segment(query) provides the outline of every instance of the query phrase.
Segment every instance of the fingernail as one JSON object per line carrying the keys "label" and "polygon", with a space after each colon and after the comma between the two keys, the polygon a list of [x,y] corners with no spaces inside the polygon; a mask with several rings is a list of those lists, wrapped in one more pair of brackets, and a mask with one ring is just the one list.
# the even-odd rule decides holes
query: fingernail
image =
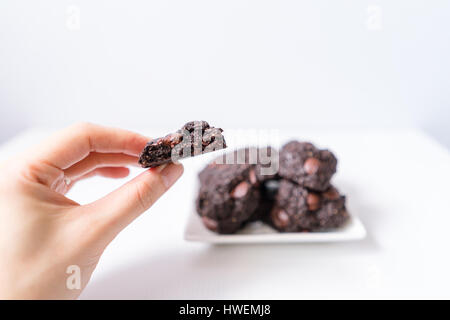
{"label": "fingernail", "polygon": [[160,173],[163,181],[166,187],[168,188],[174,184],[182,174],[184,169],[182,165],[180,164],[168,164]]}

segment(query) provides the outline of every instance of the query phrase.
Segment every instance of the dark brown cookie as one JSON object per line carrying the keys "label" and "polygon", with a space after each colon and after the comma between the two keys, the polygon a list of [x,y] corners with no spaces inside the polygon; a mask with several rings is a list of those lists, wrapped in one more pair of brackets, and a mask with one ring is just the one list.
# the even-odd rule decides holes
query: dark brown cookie
{"label": "dark brown cookie", "polygon": [[314,231],[328,230],[337,228],[341,226],[349,219],[349,215],[345,207],[346,197],[339,194],[338,190],[332,186],[324,192],[320,194],[321,200],[321,208],[317,210],[316,214],[319,224],[318,228]]}
{"label": "dark brown cookie", "polygon": [[196,203],[198,213],[202,218],[203,223],[210,230],[220,233],[233,233],[239,229],[253,214],[258,206],[260,200],[259,183],[256,178],[254,165],[244,164],[218,164],[213,162],[200,172],[199,176],[200,184],[200,188]]}
{"label": "dark brown cookie", "polygon": [[308,217],[307,198],[308,193],[306,189],[295,184],[287,180],[281,180],[279,185],[278,192],[275,199],[275,204],[270,214],[269,221],[277,230],[287,232],[294,232],[299,231],[299,227],[302,223],[304,226],[314,222]]}
{"label": "dark brown cookie", "polygon": [[333,153],[327,150],[318,150],[313,144],[306,142],[292,141],[283,146],[280,152],[279,175],[283,178],[288,179],[302,186],[313,190],[324,191],[330,186],[330,180],[334,173],[336,172],[337,160]]}
{"label": "dark brown cookie", "polygon": [[282,180],[280,183],[274,206],[270,214],[270,224],[274,226],[277,230],[286,232],[315,231],[327,230],[339,227],[348,220],[348,214],[345,208],[345,197],[340,195],[338,191],[332,186],[324,192],[319,192],[311,191],[287,180]]}
{"label": "dark brown cookie", "polygon": [[211,127],[206,121],[192,121],[185,124],[181,129],[176,132],[160,138],[154,139],[148,142],[140,156],[139,163],[143,168],[154,167],[180,159],[193,156],[221,149],[226,148],[226,144],[222,133],[223,129]]}

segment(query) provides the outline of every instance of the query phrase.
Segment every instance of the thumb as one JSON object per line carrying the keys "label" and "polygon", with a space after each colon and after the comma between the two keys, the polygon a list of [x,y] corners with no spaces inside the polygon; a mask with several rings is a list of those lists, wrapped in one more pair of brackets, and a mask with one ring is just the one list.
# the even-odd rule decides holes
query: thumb
{"label": "thumb", "polygon": [[94,221],[99,237],[104,238],[109,242],[123,229],[142,213],[149,209],[177,180],[182,174],[184,170],[182,164],[174,164],[170,164],[161,166],[147,170],[121,187],[106,196],[87,206],[89,208],[86,213],[87,217],[90,222]]}

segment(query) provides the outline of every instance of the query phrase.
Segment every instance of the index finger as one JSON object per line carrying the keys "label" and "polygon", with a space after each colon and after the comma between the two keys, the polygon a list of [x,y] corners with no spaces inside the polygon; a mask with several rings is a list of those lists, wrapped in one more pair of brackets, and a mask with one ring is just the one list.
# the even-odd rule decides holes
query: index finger
{"label": "index finger", "polygon": [[33,160],[40,160],[46,163],[63,170],[69,167],[83,159],[91,152],[112,153],[122,153],[138,157],[148,140],[148,138],[144,136],[127,130],[96,125],[88,123],[81,123],[69,127],[54,135],[42,143],[33,154]]}

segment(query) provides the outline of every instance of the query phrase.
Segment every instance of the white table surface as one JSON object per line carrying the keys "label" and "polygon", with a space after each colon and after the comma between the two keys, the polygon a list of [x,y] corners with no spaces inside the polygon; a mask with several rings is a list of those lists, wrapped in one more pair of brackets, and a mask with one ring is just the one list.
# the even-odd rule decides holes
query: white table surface
{"label": "white table surface", "polygon": [[[289,136],[309,140],[333,150],[339,158],[338,172],[334,179],[335,185],[346,195],[353,214],[358,214],[369,233],[365,239],[357,242],[308,244],[238,245],[217,246],[186,242],[183,238],[185,223],[193,204],[196,175],[209,158],[204,156],[184,161],[185,173],[181,180],[152,208],[123,231],[106,250],[92,278],[81,299],[102,298],[173,299],[268,299],[335,298],[450,298],[450,182],[450,154],[446,149],[418,129],[399,130],[315,131],[280,132],[280,141],[285,142]],[[95,178],[76,185],[69,196],[82,203],[87,203],[111,191],[124,182]],[[38,128],[26,131],[0,146],[0,160],[49,135],[50,130]]]}

